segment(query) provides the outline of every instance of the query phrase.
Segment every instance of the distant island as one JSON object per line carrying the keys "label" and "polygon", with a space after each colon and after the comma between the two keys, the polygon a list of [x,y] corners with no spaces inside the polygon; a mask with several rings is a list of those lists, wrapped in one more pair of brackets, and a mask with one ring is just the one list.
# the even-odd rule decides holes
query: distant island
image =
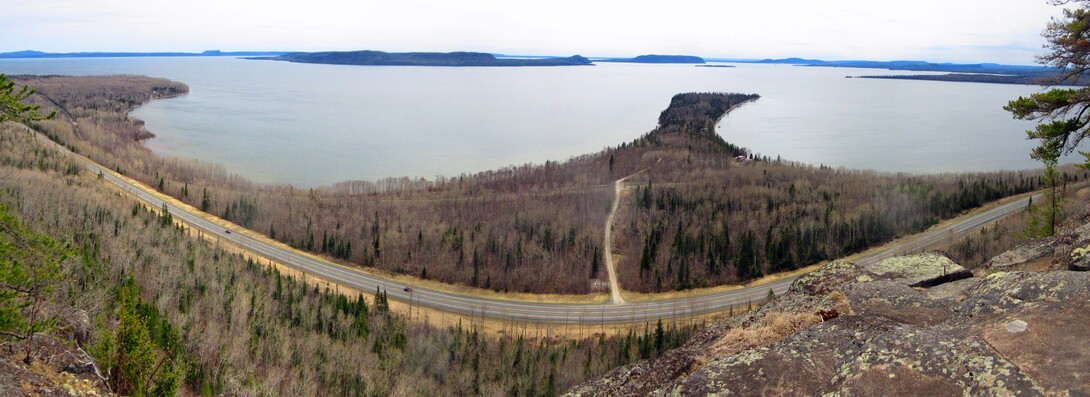
{"label": "distant island", "polygon": [[737,66],[731,65],[711,64],[699,64],[693,66],[697,67],[716,68],[734,68]]}
{"label": "distant island", "polygon": [[346,52],[300,52],[285,54],[273,57],[258,57],[249,59],[272,60],[303,63],[347,65],[408,66],[448,66],[453,67],[472,66],[495,67],[544,66],[593,66],[592,62],[587,58],[577,55],[569,57],[538,58],[516,59],[508,58],[498,59],[493,54],[473,52],[454,52],[446,53],[424,52],[390,53],[379,51],[348,51]]}
{"label": "distant island", "polygon": [[598,60],[598,62],[636,63],[665,64],[704,64],[705,60],[701,57],[688,55],[660,55],[650,54],[648,55],[642,55],[632,58],[609,58]]}
{"label": "distant island", "polygon": [[[1055,69],[1041,66],[1009,65],[990,63],[965,64],[951,63],[935,63],[923,61],[873,61],[857,60],[831,61],[797,58],[746,60],[729,60],[729,62],[759,64],[784,64],[797,66],[858,68],[934,72],[947,72],[947,74],[921,75],[894,75],[848,76],[849,77],[908,80],[921,80],[955,82],[970,82],[1000,84],[1039,85],[1053,84],[1059,77]],[[1080,81],[1075,85],[1086,86],[1088,81]]]}
{"label": "distant island", "polygon": [[133,57],[183,57],[206,56],[239,56],[243,57],[262,56],[277,56],[289,53],[280,51],[249,51],[227,52],[216,50],[209,50],[198,53],[186,52],[87,52],[53,53],[29,50],[21,51],[0,53],[0,59],[54,58],[110,58]]}
{"label": "distant island", "polygon": [[783,59],[744,60],[721,60],[736,63],[767,64],[783,64],[799,66],[863,68],[876,69],[962,73],[1015,74],[1025,75],[1050,73],[1051,69],[1042,66],[1012,65],[989,63],[962,64],[956,63],[938,63],[922,61],[883,61],[849,60],[831,61],[797,58],[785,58]]}
{"label": "distant island", "polygon": [[[903,80],[918,80],[933,81],[956,82],[968,82],[998,84],[1033,85],[1050,85],[1053,80],[1051,74],[1043,75],[1013,75],[979,74],[949,73],[950,74],[930,75],[879,75],[853,76],[859,78]],[[1064,83],[1068,85],[1085,86],[1090,85],[1090,80],[1083,79],[1076,83]]]}
{"label": "distant island", "polygon": [[830,61],[795,58],[785,59],[767,59],[748,63],[777,64],[788,64],[802,66],[835,67],[866,68],[896,70],[945,72],[960,73],[1036,73],[1047,72],[1048,68],[1040,66],[1016,65],[1007,65],[992,63],[961,64],[957,63],[938,63],[923,61],[878,61],[852,60]]}
{"label": "distant island", "polygon": [[[907,75],[858,75],[845,77],[858,78],[960,82],[1029,85],[1053,85],[1060,77],[1055,69],[1042,66],[983,63],[967,64],[918,61],[885,61],[847,60],[831,61],[793,57],[776,59],[705,58],[689,55],[641,55],[631,58],[597,58],[593,60],[577,55],[569,57],[513,56],[475,52],[415,52],[393,53],[378,51],[305,52],[265,51],[227,51],[211,50],[200,52],[80,52],[55,53],[29,50],[0,53],[0,59],[69,58],[178,57],[241,57],[245,59],[270,60],[304,63],[350,65],[513,67],[518,66],[593,66],[595,62],[658,64],[693,64],[699,67],[730,68],[734,65],[705,64],[709,61],[745,64],[776,64],[813,67],[835,67],[930,72],[945,72],[945,74]],[[1083,79],[1076,83],[1066,82],[1065,85],[1090,86],[1090,79]]]}

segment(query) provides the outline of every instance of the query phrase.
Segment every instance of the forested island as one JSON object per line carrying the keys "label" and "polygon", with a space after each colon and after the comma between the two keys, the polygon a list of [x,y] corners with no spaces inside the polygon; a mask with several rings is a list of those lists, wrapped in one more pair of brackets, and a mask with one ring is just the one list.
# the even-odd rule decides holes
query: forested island
{"label": "forested island", "polygon": [[600,62],[635,63],[668,64],[704,64],[705,60],[699,56],[681,55],[660,55],[650,54],[648,55],[642,55],[632,58],[609,58],[600,60]]}
{"label": "forested island", "polygon": [[473,52],[452,52],[448,53],[422,52],[390,53],[379,51],[364,50],[364,51],[328,52],[296,52],[273,57],[257,57],[249,59],[272,60],[305,63],[348,65],[405,66],[443,66],[458,67],[462,66],[493,67],[547,66],[594,66],[589,59],[578,55],[564,58],[542,58],[526,59],[496,58],[493,54]]}

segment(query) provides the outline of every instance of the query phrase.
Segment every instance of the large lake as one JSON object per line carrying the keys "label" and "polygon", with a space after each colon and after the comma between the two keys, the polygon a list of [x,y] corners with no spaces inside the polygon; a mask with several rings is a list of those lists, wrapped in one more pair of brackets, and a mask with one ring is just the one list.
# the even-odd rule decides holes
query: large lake
{"label": "large lake", "polygon": [[887,171],[936,172],[1034,168],[1040,165],[1027,157],[1035,142],[1024,140],[1030,122],[1014,120],[1001,108],[1008,100],[1041,90],[1031,86],[844,78],[848,76],[907,73],[880,70],[740,64],[733,68],[710,68],[681,65],[603,64],[592,67],[452,68],[318,65],[208,57],[186,58],[135,58],[0,60],[0,74],[137,74],[167,78],[190,85],[191,93],[179,98],[155,101],[131,113],[159,136],[148,143],[156,153],[212,161],[257,181],[312,186],[352,179],[376,179],[394,176],[432,177],[449,176],[518,164],[560,160],[629,141],[651,130],[673,94],[690,91],[723,91],[761,94],[762,98],[735,110],[719,124],[719,132],[725,139],[765,155],[809,163]]}

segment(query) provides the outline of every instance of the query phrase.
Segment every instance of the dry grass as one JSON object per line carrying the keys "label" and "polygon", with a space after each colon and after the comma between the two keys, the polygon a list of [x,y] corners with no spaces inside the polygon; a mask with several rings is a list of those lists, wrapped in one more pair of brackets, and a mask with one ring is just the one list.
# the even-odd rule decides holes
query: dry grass
{"label": "dry grass", "polygon": [[[632,331],[641,332],[647,327],[655,328],[655,322],[612,323],[608,324],[557,324],[502,320],[502,319],[476,317],[470,318],[460,315],[433,309],[423,309],[414,305],[412,314],[413,320],[437,327],[451,327],[459,325],[476,330],[489,337],[520,336],[532,339],[564,339],[581,340],[592,337],[622,335]],[[725,319],[728,315],[721,313],[697,316],[662,319],[664,327],[706,324]],[[407,304],[391,301],[391,310],[404,314],[407,310]]]}
{"label": "dry grass", "polygon": [[700,288],[681,291],[676,291],[657,293],[644,293],[629,291],[622,291],[622,294],[627,301],[634,302],[643,302],[659,300],[687,298],[739,290],[742,289],[760,287],[787,278],[796,277],[816,270],[827,263],[829,261],[824,261],[819,263],[787,272],[777,273],[759,278],[744,284],[725,285],[707,288]]}
{"label": "dry grass", "polygon": [[826,320],[851,313],[851,309],[846,296],[839,291],[834,291],[827,296],[831,304],[828,309],[820,309],[813,312],[795,313],[776,312],[765,314],[758,322],[747,328],[733,328],[715,341],[701,361],[706,362],[713,358],[729,356],[753,348],[765,346],[795,334],[803,329]]}
{"label": "dry grass", "polygon": [[732,329],[716,340],[706,357],[724,357],[753,348],[767,345],[782,339],[814,324],[821,322],[821,316],[814,313],[769,313],[763,320],[760,325],[748,329],[738,328]]}
{"label": "dry grass", "polygon": [[[390,310],[416,322],[441,328],[459,326],[476,330],[487,336],[496,337],[521,335],[525,337],[555,339],[583,339],[589,337],[608,336],[624,334],[631,330],[642,330],[649,322],[610,323],[606,324],[559,324],[509,320],[490,317],[469,316],[426,307],[415,304],[410,307],[409,303],[390,298]],[[362,294],[367,300],[369,304],[374,305],[373,291],[363,291],[310,275],[291,267],[244,249],[240,246],[205,235],[198,236],[197,232],[186,224],[178,223],[191,237],[209,242],[228,253],[239,255],[261,265],[275,268],[284,276],[293,277],[309,285],[331,290],[350,297]],[[664,326],[675,325],[679,326],[697,324],[704,324],[720,320],[726,317],[725,313],[711,313],[701,315],[663,319]]]}

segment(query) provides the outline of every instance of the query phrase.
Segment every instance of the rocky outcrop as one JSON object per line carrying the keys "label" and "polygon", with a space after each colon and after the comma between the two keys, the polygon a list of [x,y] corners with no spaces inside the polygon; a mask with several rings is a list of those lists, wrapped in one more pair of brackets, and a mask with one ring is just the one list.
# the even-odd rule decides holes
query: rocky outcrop
{"label": "rocky outcrop", "polygon": [[7,343],[0,351],[0,396],[113,396],[102,377],[97,371],[91,358],[82,350],[70,346],[64,341],[50,335],[40,334],[35,337],[35,359],[28,365],[23,362],[22,342]]}
{"label": "rocky outcrop", "polygon": [[712,326],[681,348],[654,360],[643,361],[615,370],[568,392],[573,395],[839,395],[846,396],[911,395],[925,396],[1090,395],[1090,294],[1090,273],[1063,271],[1037,272],[997,272],[975,278],[944,256],[929,254],[891,259],[865,268],[847,261],[836,261],[796,280],[789,291],[755,311]]}
{"label": "rocky outcrop", "polygon": [[1031,241],[1021,246],[995,256],[980,268],[974,270],[975,275],[983,275],[1000,271],[1042,271],[1059,270],[1086,271],[1090,270],[1090,244],[1090,211],[1067,220],[1066,224],[1056,236]]}

